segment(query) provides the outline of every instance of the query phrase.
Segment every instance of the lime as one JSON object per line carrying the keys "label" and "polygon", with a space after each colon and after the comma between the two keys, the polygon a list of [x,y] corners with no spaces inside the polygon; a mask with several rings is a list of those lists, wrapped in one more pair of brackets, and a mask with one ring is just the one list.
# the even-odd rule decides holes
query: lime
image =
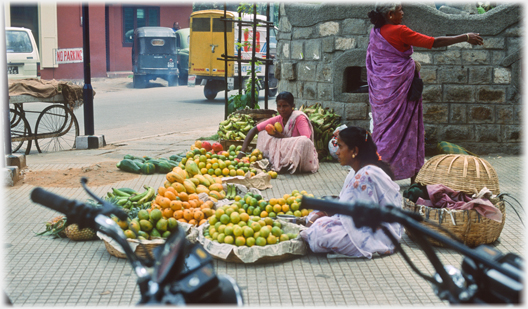
{"label": "lime", "polygon": [[235,225],[232,232],[234,233],[232,234],[236,237],[243,235],[243,228],[237,225]]}
{"label": "lime", "polygon": [[221,233],[217,236],[217,241],[220,243],[224,243],[225,239],[226,235],[225,237],[225,234]]}
{"label": "lime", "polygon": [[217,229],[216,227],[216,231],[217,231],[222,234],[222,233],[226,233],[225,232],[226,225],[222,225],[224,224],[220,225]]}
{"label": "lime", "polygon": [[225,214],[223,214],[222,216],[221,214],[220,221],[221,222],[224,224],[226,224],[230,222],[230,218],[229,215]]}
{"label": "lime", "polygon": [[233,236],[229,235],[230,236],[225,236],[224,241],[227,244],[233,244],[234,242],[234,240]]}
{"label": "lime", "polygon": [[257,239],[256,237],[256,244],[259,246],[265,246],[266,244],[266,239],[262,237],[258,237]]}
{"label": "lime", "polygon": [[253,229],[250,227],[244,227],[243,229],[243,233],[246,238],[253,237],[254,233]]}
{"label": "lime", "polygon": [[228,235],[232,235],[233,233],[233,229],[234,231],[233,227],[229,226],[226,226],[225,230],[224,231],[224,232],[226,236]]}
{"label": "lime", "polygon": [[275,236],[270,234],[267,238],[267,240],[266,238],[268,244],[276,244],[277,242],[277,237]]}
{"label": "lime", "polygon": [[247,239],[246,237],[246,245],[249,247],[253,247],[251,246],[255,245],[256,240],[254,240],[256,239],[252,237],[248,237]]}
{"label": "lime", "polygon": [[270,230],[267,226],[265,226],[260,229],[260,236],[266,238],[270,235],[271,231]]}
{"label": "lime", "polygon": [[272,226],[271,232],[274,236],[279,237],[283,234],[283,232],[280,227],[274,226],[273,228]]}
{"label": "lime", "polygon": [[[279,238],[280,242],[284,241],[288,241],[289,240],[289,236],[286,234],[281,234]],[[214,240],[214,236],[213,234],[213,238]]]}
{"label": "lime", "polygon": [[251,225],[251,229],[252,228],[254,232],[259,232],[261,230],[262,226],[257,222],[253,222]]}

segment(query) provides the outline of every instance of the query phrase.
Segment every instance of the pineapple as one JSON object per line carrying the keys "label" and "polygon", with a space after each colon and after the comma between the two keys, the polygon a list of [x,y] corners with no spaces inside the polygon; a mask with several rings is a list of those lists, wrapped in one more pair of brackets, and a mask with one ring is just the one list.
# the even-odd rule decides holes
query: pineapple
{"label": "pineapple", "polygon": [[56,217],[45,223],[46,227],[46,230],[40,233],[37,233],[37,235],[48,236],[52,236],[58,238],[62,238],[66,237],[65,228],[66,223],[67,219],[66,217],[61,215]]}
{"label": "pineapple", "polygon": [[97,239],[96,234],[94,230],[90,228],[85,228],[81,230],[78,229],[78,225],[76,224],[72,224],[65,228],[65,233],[68,238],[72,240],[78,241],[85,240],[90,240]]}

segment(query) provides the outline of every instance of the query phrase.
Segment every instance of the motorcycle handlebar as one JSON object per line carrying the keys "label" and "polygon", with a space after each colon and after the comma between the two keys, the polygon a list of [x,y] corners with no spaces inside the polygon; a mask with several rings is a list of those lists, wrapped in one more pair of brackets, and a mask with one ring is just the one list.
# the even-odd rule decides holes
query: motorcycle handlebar
{"label": "motorcycle handlebar", "polygon": [[111,213],[115,215],[122,220],[126,220],[127,214],[122,210],[114,206],[109,203],[105,202],[102,207],[94,207],[74,200],[70,200],[38,187],[32,190],[30,197],[33,202],[40,204],[49,208],[65,214],[68,219],[68,224],[75,223],[79,225],[79,228],[89,227],[94,228],[95,226],[95,217],[100,214],[107,215]]}

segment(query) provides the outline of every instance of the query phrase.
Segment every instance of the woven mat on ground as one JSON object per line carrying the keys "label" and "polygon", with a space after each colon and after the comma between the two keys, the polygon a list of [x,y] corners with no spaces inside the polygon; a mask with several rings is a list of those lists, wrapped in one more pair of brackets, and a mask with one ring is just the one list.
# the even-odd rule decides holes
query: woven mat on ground
{"label": "woven mat on ground", "polygon": [[[50,98],[58,94],[62,94],[66,103],[67,103],[72,110],[83,105],[83,87],[70,82],[53,80],[45,80],[33,78],[27,78],[29,79],[13,80],[9,80],[9,96],[28,95],[39,98]],[[94,97],[96,92],[92,90]]]}

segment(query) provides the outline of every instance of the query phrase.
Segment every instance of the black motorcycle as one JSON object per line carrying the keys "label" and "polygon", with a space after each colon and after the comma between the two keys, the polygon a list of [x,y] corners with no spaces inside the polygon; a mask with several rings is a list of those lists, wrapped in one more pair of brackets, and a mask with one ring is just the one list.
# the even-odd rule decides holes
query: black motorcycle
{"label": "black motorcycle", "polygon": [[186,240],[184,231],[180,228],[175,230],[162,246],[155,248],[152,256],[147,251],[147,257],[143,258],[136,255],[128,243],[122,229],[110,217],[111,213],[121,220],[127,220],[127,214],[121,209],[114,205],[99,198],[86,187],[87,178],[82,178],[81,183],[87,193],[99,203],[102,207],[96,207],[74,200],[69,200],[40,188],[35,188],[31,193],[31,199],[35,202],[67,215],[67,224],[77,223],[80,229],[88,227],[107,235],[119,243],[123,249],[134,271],[138,277],[137,281],[141,295],[138,305],[176,305],[181,306],[191,304],[221,304],[243,306],[242,293],[235,281],[229,276],[215,274],[212,258],[199,243],[191,244]]}
{"label": "black motorcycle", "polygon": [[[300,208],[314,209],[351,216],[357,228],[368,227],[375,231],[380,227],[394,244],[396,249],[415,272],[431,284],[437,296],[442,300],[446,300],[453,304],[520,304],[524,285],[524,260],[519,256],[512,253],[504,254],[498,250],[488,245],[481,245],[472,249],[459,242],[434,231],[421,224],[423,218],[420,214],[406,211],[394,206],[381,207],[366,203],[342,203],[325,199],[303,197]],[[402,225],[412,234],[414,239],[422,249],[435,269],[436,273],[433,277],[421,273],[404,251],[395,236],[382,224],[384,222],[391,223],[396,222]],[[464,255],[461,266],[461,270],[451,265],[444,266],[441,262],[428,239],[429,237]]]}

